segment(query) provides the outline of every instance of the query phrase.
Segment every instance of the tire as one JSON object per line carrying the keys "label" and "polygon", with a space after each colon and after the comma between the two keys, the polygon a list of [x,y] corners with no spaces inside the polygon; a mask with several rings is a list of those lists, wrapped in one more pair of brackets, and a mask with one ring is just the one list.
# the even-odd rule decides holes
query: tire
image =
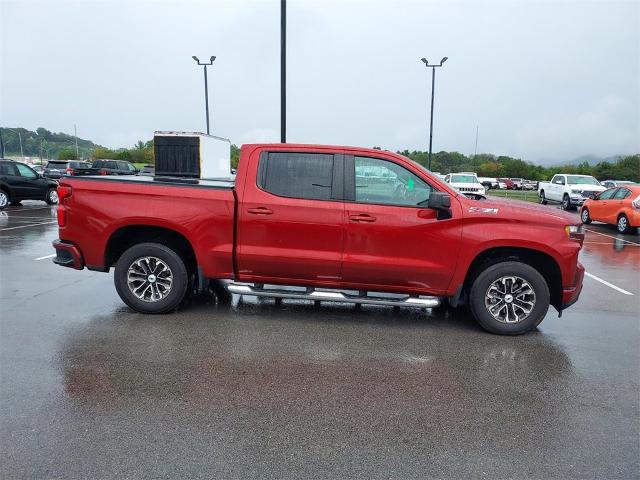
{"label": "tire", "polygon": [[631,233],[635,231],[636,230],[635,228],[630,226],[629,223],[627,216],[624,214],[622,214],[618,217],[616,227],[617,227],[617,231],[622,234]]}
{"label": "tire", "polygon": [[572,209],[573,208],[570,198],[568,194],[564,194],[561,205],[563,210],[568,211]]}
{"label": "tire", "polygon": [[[486,330],[492,333],[506,335],[518,335],[536,328],[544,318],[548,310],[550,301],[550,295],[547,283],[540,273],[529,265],[515,261],[507,261],[490,266],[480,273],[474,281],[470,291],[469,302],[470,309],[477,322]],[[488,310],[496,297],[501,297],[504,307],[497,309],[497,317]],[[514,299],[511,293],[528,287],[534,294],[520,294]],[[528,306],[532,305],[528,312],[518,305]],[[518,279],[515,283],[510,280],[511,276]],[[495,289],[495,284],[500,285],[500,289]],[[507,294],[501,296],[501,290]],[[499,306],[499,300],[493,306]]]}
{"label": "tire", "polygon": [[50,205],[54,205],[58,203],[58,196],[57,189],[55,188],[50,188],[47,192],[45,200],[46,203]]}
{"label": "tire", "polygon": [[114,278],[116,290],[123,301],[134,310],[142,313],[155,314],[167,313],[176,309],[186,296],[188,284],[188,273],[184,261],[176,252],[164,245],[156,243],[141,243],[131,247],[123,253],[116,264]]}
{"label": "tire", "polygon": [[539,203],[543,205],[545,205],[548,203],[546,198],[545,195],[544,190],[541,190],[539,194]]}
{"label": "tire", "polygon": [[583,208],[580,215],[582,223],[585,224],[591,224],[592,220],[590,217],[589,213],[588,208],[583,207]]}
{"label": "tire", "polygon": [[0,210],[2,210],[7,207],[10,203],[11,202],[10,198],[9,193],[3,190],[0,190]]}

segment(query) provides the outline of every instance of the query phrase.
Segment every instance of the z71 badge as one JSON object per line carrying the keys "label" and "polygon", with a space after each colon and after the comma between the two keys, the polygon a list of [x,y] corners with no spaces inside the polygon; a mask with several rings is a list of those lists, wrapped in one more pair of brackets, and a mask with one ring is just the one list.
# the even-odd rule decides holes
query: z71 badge
{"label": "z71 badge", "polygon": [[469,213],[476,213],[493,214],[497,214],[499,209],[497,208],[492,208],[474,207],[470,207],[469,209]]}

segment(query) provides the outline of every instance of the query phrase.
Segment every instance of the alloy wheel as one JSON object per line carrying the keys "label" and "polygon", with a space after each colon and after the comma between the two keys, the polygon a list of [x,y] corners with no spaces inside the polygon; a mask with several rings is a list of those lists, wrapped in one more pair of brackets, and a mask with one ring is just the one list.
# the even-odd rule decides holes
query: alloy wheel
{"label": "alloy wheel", "polygon": [[583,223],[586,223],[589,219],[589,213],[587,209],[583,209],[583,210],[581,214],[581,219]]}
{"label": "alloy wheel", "polygon": [[49,193],[49,201],[52,203],[58,203],[59,199],[58,194],[56,189],[52,189]]}
{"label": "alloy wheel", "polygon": [[132,294],[142,301],[149,302],[156,302],[166,298],[172,289],[173,281],[173,274],[169,266],[163,261],[156,257],[148,256],[139,258],[132,262],[127,272],[127,285]]}
{"label": "alloy wheel", "polygon": [[617,227],[618,225],[618,231],[622,233],[626,231],[628,226],[628,222],[627,218],[623,215],[618,220]]}
{"label": "alloy wheel", "polygon": [[8,203],[8,197],[6,193],[0,191],[0,208],[5,208]]}
{"label": "alloy wheel", "polygon": [[485,294],[485,306],[493,318],[502,323],[511,324],[521,322],[529,316],[535,307],[536,301],[536,295],[534,290],[530,283],[522,277],[516,276],[505,276],[496,280],[490,285]]}

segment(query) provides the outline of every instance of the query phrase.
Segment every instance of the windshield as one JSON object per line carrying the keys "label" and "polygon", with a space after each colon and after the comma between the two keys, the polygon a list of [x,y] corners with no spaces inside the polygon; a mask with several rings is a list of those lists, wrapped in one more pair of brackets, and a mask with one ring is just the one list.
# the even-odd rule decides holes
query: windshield
{"label": "windshield", "polygon": [[579,184],[596,185],[600,185],[600,184],[594,177],[588,176],[582,176],[568,175],[567,178],[568,184],[575,185]]}
{"label": "windshield", "polygon": [[473,175],[452,175],[451,178],[451,183],[478,183],[477,178]]}

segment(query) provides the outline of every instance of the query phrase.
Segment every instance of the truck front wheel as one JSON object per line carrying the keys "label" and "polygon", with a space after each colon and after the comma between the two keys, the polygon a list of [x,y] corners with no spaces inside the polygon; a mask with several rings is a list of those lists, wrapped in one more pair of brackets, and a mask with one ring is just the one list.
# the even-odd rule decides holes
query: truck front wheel
{"label": "truck front wheel", "polygon": [[548,311],[550,300],[549,290],[546,281],[538,271],[529,265],[515,261],[508,261],[499,263],[489,267],[480,273],[473,283],[470,292],[469,304],[472,314],[481,326],[486,330],[493,333],[508,335],[516,335],[524,333],[537,327]]}
{"label": "truck front wheel", "polygon": [[187,269],[183,260],[176,252],[164,245],[156,243],[141,243],[131,247],[122,254],[116,264],[114,278],[115,287],[121,299],[130,307],[138,312],[151,314],[166,313],[176,309],[186,295],[188,283],[188,276]]}

